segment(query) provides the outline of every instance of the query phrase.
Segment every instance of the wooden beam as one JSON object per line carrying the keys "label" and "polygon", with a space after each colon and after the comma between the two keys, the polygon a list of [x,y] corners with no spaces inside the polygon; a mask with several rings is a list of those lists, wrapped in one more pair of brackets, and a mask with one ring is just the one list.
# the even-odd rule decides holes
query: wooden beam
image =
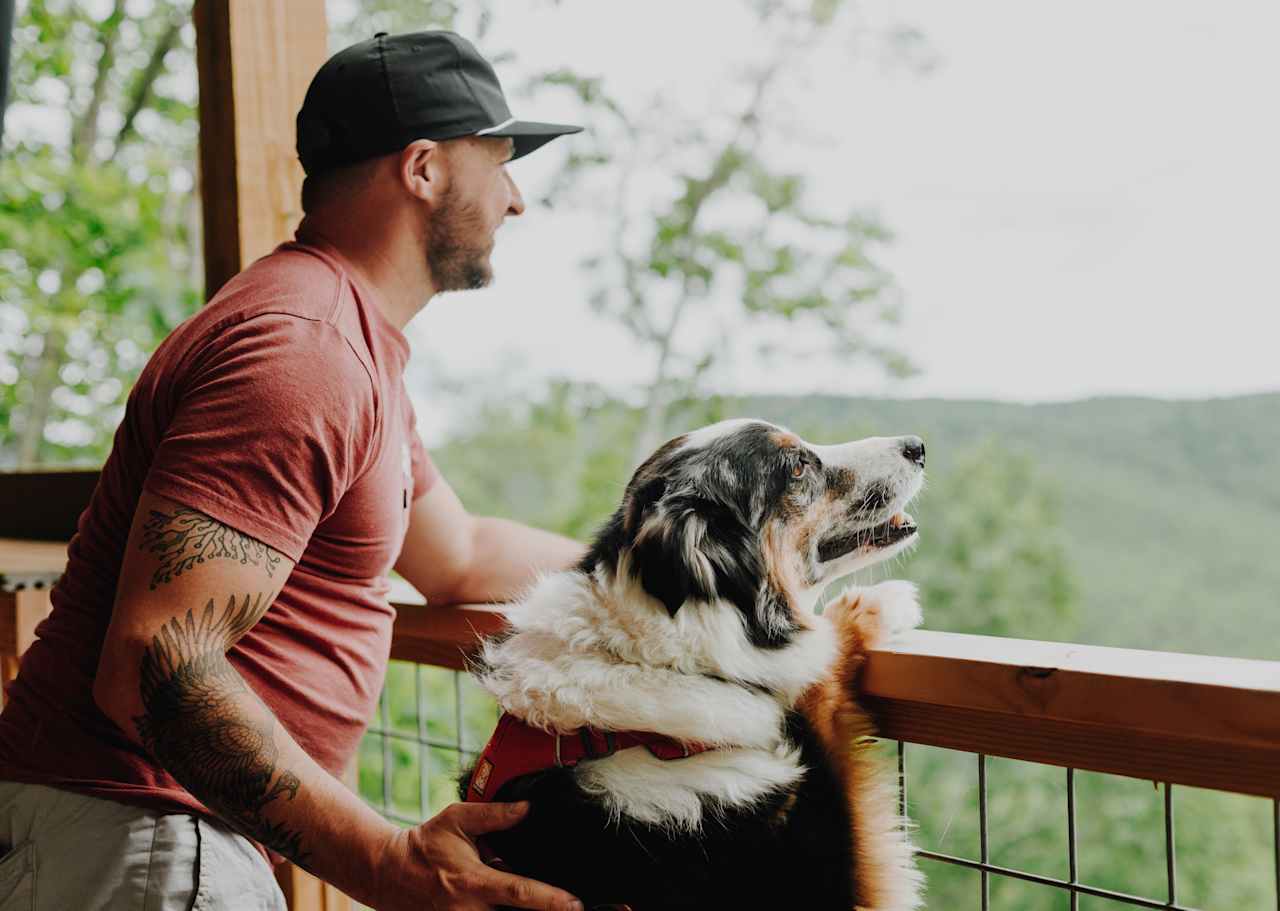
{"label": "wooden beam", "polygon": [[35,628],[51,611],[48,588],[11,591],[0,590],[0,683],[9,684],[17,675],[21,656],[35,640]]}
{"label": "wooden beam", "polygon": [[501,607],[491,605],[427,606],[424,598],[403,579],[391,579],[390,601],[397,610],[390,658],[465,671],[467,657],[475,652],[481,638],[500,632],[506,625],[505,616]]}
{"label": "wooden beam", "polygon": [[941,747],[1140,778],[1280,798],[1280,663],[922,631],[916,631],[870,657],[862,686],[884,737]]}
{"label": "wooden beam", "polygon": [[[1280,663],[924,631],[917,631],[870,655],[862,683],[863,695],[885,738],[1034,762],[1255,795],[1280,797]],[[506,625],[502,609],[489,606],[427,607],[401,587],[391,594],[398,611],[391,657],[461,670],[481,637],[498,632]]]}
{"label": "wooden beam", "polygon": [[15,7],[14,0],[0,0],[0,144],[3,139],[4,116],[7,104],[7,92],[10,54],[11,38],[15,17]]}
{"label": "wooden beam", "polygon": [[67,545],[59,541],[35,541],[18,539],[0,538],[0,587],[13,587],[13,580],[33,576],[56,580],[65,567],[67,556]]}
{"label": "wooden beam", "polygon": [[100,471],[94,470],[14,471],[0,472],[0,538],[52,541],[68,541],[77,529],[78,518],[87,506],[96,487]]}
{"label": "wooden beam", "polygon": [[327,57],[327,25],[324,0],[196,0],[194,7],[199,85],[201,194],[203,203],[206,300],[232,276],[291,236],[301,215],[300,190],[303,174],[295,152],[295,119],[310,80]]}

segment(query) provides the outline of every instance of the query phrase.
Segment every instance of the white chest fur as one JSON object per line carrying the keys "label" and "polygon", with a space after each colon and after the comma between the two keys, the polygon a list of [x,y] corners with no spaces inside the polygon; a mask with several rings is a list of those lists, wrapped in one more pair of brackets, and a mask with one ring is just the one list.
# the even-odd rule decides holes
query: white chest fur
{"label": "white chest fur", "polygon": [[524,601],[509,608],[513,634],[485,645],[480,681],[505,710],[546,731],[568,732],[583,726],[651,732],[717,747],[684,759],[660,760],[641,747],[624,750],[608,758],[581,762],[575,773],[582,788],[598,796],[615,815],[682,829],[698,828],[707,806],[743,806],[796,782],[804,773],[796,750],[782,741],[784,715],[806,685],[823,675],[835,651],[831,627],[820,619],[786,648],[767,651],[752,647],[733,607],[700,604],[671,618],[631,585],[620,590],[578,573],[566,572],[543,578]]}

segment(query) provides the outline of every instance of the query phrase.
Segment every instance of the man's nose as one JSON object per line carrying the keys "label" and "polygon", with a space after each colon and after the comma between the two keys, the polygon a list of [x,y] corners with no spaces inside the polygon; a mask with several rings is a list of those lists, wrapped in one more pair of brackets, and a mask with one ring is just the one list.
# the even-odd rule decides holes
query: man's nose
{"label": "man's nose", "polygon": [[506,175],[510,190],[510,199],[507,211],[508,215],[521,215],[525,210],[525,204],[521,193],[517,185],[508,172]]}

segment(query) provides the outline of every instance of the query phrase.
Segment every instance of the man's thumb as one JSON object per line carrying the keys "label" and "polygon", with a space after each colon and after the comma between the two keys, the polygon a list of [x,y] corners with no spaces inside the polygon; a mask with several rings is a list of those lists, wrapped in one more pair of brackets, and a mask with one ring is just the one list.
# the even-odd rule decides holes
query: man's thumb
{"label": "man's thumb", "polygon": [[470,835],[478,835],[510,828],[520,822],[527,815],[530,806],[527,801],[512,803],[462,803],[455,805],[455,812],[459,829]]}

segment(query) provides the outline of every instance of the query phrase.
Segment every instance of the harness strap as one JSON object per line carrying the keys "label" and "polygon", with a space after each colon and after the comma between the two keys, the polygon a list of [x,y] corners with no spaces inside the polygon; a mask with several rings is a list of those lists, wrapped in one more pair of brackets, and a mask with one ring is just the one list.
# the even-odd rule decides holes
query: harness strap
{"label": "harness strap", "polygon": [[605,758],[621,750],[642,746],[658,759],[671,760],[686,758],[713,748],[699,743],[688,743],[650,732],[614,732],[585,727],[563,734],[551,733],[527,724],[510,713],[504,713],[474,768],[466,792],[466,801],[486,801],[508,781],[535,772],[556,767],[572,768],[583,760]]}

